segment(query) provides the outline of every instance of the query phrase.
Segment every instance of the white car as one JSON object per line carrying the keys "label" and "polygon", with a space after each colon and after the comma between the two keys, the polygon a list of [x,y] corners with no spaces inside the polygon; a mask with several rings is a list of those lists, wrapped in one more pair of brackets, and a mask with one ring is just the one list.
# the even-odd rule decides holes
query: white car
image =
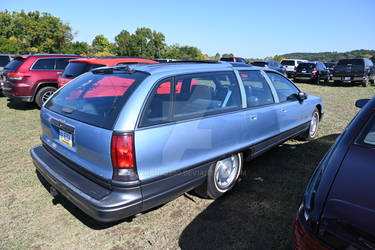
{"label": "white car", "polygon": [[306,62],[306,60],[296,59],[285,59],[280,62],[286,69],[287,76],[290,78],[293,78],[297,67],[301,62]]}

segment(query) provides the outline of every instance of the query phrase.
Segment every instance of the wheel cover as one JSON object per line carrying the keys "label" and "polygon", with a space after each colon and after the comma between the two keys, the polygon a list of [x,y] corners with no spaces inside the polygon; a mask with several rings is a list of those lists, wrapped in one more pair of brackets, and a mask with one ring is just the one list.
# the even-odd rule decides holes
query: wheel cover
{"label": "wheel cover", "polygon": [[232,155],[232,156],[219,161],[216,163],[214,175],[216,187],[221,190],[224,190],[230,187],[236,180],[238,175],[239,169],[239,164],[240,164],[238,155]]}
{"label": "wheel cover", "polygon": [[49,97],[55,92],[53,91],[48,91],[44,93],[41,99],[43,104],[45,102],[46,102]]}
{"label": "wheel cover", "polygon": [[319,115],[317,112],[314,112],[314,113],[311,120],[309,133],[310,137],[314,137],[316,134],[318,129]]}

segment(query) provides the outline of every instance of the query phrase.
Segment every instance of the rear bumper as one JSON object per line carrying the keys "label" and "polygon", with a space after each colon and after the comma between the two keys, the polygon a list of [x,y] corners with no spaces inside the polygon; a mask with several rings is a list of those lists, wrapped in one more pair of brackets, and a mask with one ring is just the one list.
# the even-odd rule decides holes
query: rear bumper
{"label": "rear bumper", "polygon": [[50,184],[60,193],[84,212],[96,220],[103,222],[110,222],[122,219],[138,213],[142,211],[142,196],[140,186],[128,188],[118,188],[111,190],[96,183],[90,180],[67,166],[53,155],[44,147],[41,145],[31,149],[30,153],[34,164],[39,172],[46,180]]}
{"label": "rear bumper", "polygon": [[0,88],[2,89],[3,95],[7,97],[12,99],[16,99],[24,102],[33,102],[33,97],[31,96],[18,96],[11,93],[12,89],[10,88],[4,87]]}
{"label": "rear bumper", "polygon": [[345,79],[347,78],[344,76],[332,76],[332,80],[336,81],[351,82],[362,82],[364,79],[365,78],[361,76],[357,77],[349,77],[349,79]]}

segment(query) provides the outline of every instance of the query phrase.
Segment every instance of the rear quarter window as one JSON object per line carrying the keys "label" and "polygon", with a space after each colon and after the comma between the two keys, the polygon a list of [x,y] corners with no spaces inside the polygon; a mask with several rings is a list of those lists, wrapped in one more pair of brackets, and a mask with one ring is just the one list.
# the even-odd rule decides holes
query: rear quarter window
{"label": "rear quarter window", "polygon": [[46,108],[70,118],[92,125],[108,129],[112,129],[118,115],[126,101],[134,90],[148,75],[144,73],[136,72],[132,74],[128,73],[121,73],[105,74],[89,72],[75,79],[55,93],[51,99],[45,105]]}

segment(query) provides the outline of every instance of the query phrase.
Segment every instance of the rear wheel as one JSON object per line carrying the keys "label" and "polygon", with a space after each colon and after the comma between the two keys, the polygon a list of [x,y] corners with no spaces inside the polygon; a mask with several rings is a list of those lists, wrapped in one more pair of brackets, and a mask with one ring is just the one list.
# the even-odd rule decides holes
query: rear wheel
{"label": "rear wheel", "polygon": [[56,90],[56,88],[54,87],[50,87],[50,86],[48,87],[44,87],[40,89],[37,93],[35,97],[35,102],[38,108],[41,108],[44,103]]}
{"label": "rear wheel", "polygon": [[369,84],[369,80],[368,75],[362,82],[362,86],[365,87],[367,87]]}
{"label": "rear wheel", "polygon": [[318,109],[316,107],[313,112],[312,117],[310,123],[309,129],[303,134],[300,137],[305,140],[310,141],[314,139],[316,137],[319,125],[320,118],[320,114]]}
{"label": "rear wheel", "polygon": [[208,171],[207,178],[205,182],[202,185],[195,189],[195,191],[199,196],[215,199],[219,197],[233,188],[237,181],[241,172],[243,164],[242,153],[238,153],[230,156],[226,158],[220,160],[211,165]]}

